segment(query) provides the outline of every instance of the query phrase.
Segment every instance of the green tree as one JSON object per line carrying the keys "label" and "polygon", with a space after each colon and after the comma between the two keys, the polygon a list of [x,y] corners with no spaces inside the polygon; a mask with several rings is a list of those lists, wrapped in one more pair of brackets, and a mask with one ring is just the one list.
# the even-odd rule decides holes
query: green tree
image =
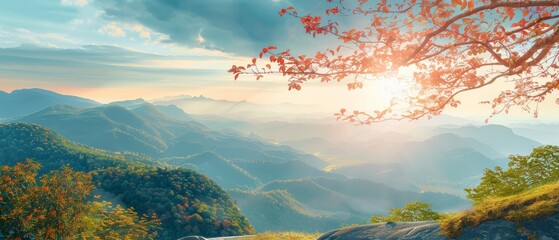
{"label": "green tree", "polygon": [[88,230],[82,233],[80,237],[84,239],[115,240],[149,240],[157,237],[157,231],[161,225],[159,221],[153,214],[150,218],[146,215],[139,216],[132,208],[124,208],[119,205],[114,206],[114,208],[110,202],[102,201],[104,202],[96,202],[92,203],[91,211],[84,220],[91,226]]}
{"label": "green tree", "polygon": [[162,239],[175,239],[190,235],[201,235],[209,237],[239,235],[244,235],[254,233],[252,227],[223,189],[206,177],[185,169],[169,169],[153,168],[123,169],[115,168],[95,172],[94,181],[99,183],[99,187],[114,194],[119,194],[123,203],[134,208],[138,212],[142,214],[149,214],[156,213],[161,220],[161,229],[158,236]]}
{"label": "green tree", "polygon": [[436,212],[431,209],[431,204],[422,202],[411,202],[406,204],[403,208],[394,208],[390,210],[386,216],[378,215],[374,215],[370,220],[371,223],[390,222],[411,222],[420,221],[437,220],[441,218],[441,214]]}
{"label": "green tree", "polygon": [[468,198],[478,202],[488,197],[496,197],[507,196],[519,193],[525,190],[533,188],[537,186],[559,180],[559,146],[554,146],[548,145],[535,148],[530,155],[525,156],[519,155],[511,155],[507,170],[497,167],[492,170],[487,168],[478,187],[465,189]]}

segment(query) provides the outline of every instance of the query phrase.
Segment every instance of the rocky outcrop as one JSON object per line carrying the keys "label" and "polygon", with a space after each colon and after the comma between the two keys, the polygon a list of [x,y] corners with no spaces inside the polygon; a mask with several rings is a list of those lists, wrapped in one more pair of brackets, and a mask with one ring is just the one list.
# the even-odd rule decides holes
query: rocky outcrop
{"label": "rocky outcrop", "polygon": [[400,223],[394,223],[390,222],[388,223],[383,223],[350,227],[331,231],[321,236],[318,240],[358,240],[381,239],[448,239],[439,234],[439,225],[435,222],[422,222]]}
{"label": "rocky outcrop", "polygon": [[[466,227],[463,231],[459,239],[489,239],[494,240],[517,239],[537,239],[546,240],[559,239],[559,212],[553,215],[532,220],[525,220],[519,223],[502,220],[497,220],[485,222],[475,227]],[[432,239],[437,240],[450,239],[440,233],[440,228],[437,222],[429,221],[425,222],[397,223],[384,223],[350,227],[331,231],[324,234],[317,240],[362,240],[385,239],[416,239],[420,240],[425,239]]]}

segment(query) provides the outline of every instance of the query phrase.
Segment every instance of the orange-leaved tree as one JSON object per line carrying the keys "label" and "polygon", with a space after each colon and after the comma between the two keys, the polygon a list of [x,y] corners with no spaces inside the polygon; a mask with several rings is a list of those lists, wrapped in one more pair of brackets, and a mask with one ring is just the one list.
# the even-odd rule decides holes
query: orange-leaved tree
{"label": "orange-leaved tree", "polygon": [[125,209],[119,206],[113,207],[107,202],[87,202],[87,197],[94,188],[90,173],[77,172],[66,166],[59,170],[55,170],[36,179],[41,165],[29,159],[14,166],[0,166],[0,236],[9,239],[123,239],[151,240],[157,237],[157,231],[160,225],[159,220],[154,216],[140,216],[131,208]]}
{"label": "orange-leaved tree", "polygon": [[329,3],[321,14],[301,14],[293,7],[282,8],[278,14],[298,18],[306,32],[314,37],[333,37],[337,43],[335,47],[322,49],[309,55],[297,55],[288,50],[279,50],[274,46],[264,48],[259,55],[246,65],[234,66],[229,70],[236,78],[242,74],[254,75],[258,80],[266,75],[277,74],[288,77],[288,89],[300,90],[303,83],[310,81],[346,81],[349,90],[361,88],[366,80],[396,75],[394,81],[401,81],[399,71],[411,72],[406,96],[395,97],[386,108],[371,112],[339,110],[338,119],[364,124],[388,120],[415,119],[439,115],[447,107],[456,107],[461,104],[457,98],[461,93],[495,85],[500,82],[507,82],[511,87],[500,87],[494,97],[481,103],[491,104],[493,111],[490,116],[507,111],[514,105],[537,116],[539,103],[559,88],[559,65],[557,61],[559,50],[559,1],[555,0],[406,0],[398,1],[376,0],[322,0]]}
{"label": "orange-leaved tree", "polygon": [[27,160],[12,167],[4,166],[0,169],[0,234],[9,239],[68,239],[81,231],[84,226],[81,222],[81,218],[87,213],[88,207],[86,199],[93,187],[90,174],[72,171],[68,166],[59,171],[53,171],[49,174],[40,177],[38,184],[37,179],[37,172],[40,168],[39,164],[31,160]]}

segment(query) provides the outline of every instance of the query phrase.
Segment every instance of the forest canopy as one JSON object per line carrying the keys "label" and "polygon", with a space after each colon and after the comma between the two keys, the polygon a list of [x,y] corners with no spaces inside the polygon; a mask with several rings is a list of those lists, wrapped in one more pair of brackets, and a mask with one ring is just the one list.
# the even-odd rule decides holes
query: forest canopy
{"label": "forest canopy", "polygon": [[70,167],[66,166],[59,170],[54,170],[37,178],[40,167],[38,163],[28,159],[24,162],[18,163],[14,167],[3,166],[0,173],[0,232],[3,237],[10,239],[146,239],[154,239],[157,235],[157,230],[160,224],[158,219],[154,215],[150,217],[146,215],[140,216],[131,208],[125,209],[118,205],[113,209],[109,202],[95,203],[86,200],[94,187],[91,174],[73,171]]}

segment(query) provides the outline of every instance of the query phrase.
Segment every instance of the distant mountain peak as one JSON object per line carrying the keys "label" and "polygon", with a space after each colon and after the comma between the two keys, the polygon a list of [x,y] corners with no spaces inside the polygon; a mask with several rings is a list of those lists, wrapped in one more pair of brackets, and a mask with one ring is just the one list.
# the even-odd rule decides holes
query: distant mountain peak
{"label": "distant mountain peak", "polygon": [[135,113],[146,114],[148,114],[153,117],[165,118],[169,118],[168,116],[164,114],[154,105],[146,102],[131,109],[128,109]]}
{"label": "distant mountain peak", "polygon": [[114,106],[116,106],[115,105],[124,107],[130,109],[138,107],[140,105],[147,104],[148,102],[142,98],[136,98],[138,99],[129,100],[125,100],[112,102],[107,104],[107,105]]}
{"label": "distant mountain peak", "polygon": [[153,104],[146,102],[144,103],[143,103],[135,108],[133,109],[148,109],[152,110],[157,111],[156,107]]}
{"label": "distant mountain peak", "polygon": [[491,125],[473,126],[464,126],[448,128],[441,128],[437,131],[453,133],[464,137],[476,139],[480,142],[492,147],[506,156],[512,154],[529,154],[534,147],[541,145],[541,143],[525,137],[518,135],[510,128],[502,125],[490,124]]}
{"label": "distant mountain peak", "polygon": [[3,93],[5,92],[0,93],[1,98],[0,101],[0,118],[11,118],[25,116],[39,111],[43,109],[54,105],[61,104],[74,106],[82,108],[86,108],[100,106],[101,104],[92,100],[74,96],[61,94],[48,90],[37,88],[32,88],[28,89],[23,89],[13,90],[10,94]]}
{"label": "distant mountain peak", "polygon": [[35,93],[52,95],[69,96],[57,93],[53,91],[44,89],[36,88],[28,88],[26,89],[20,89],[14,90],[9,94],[15,95],[20,94]]}

